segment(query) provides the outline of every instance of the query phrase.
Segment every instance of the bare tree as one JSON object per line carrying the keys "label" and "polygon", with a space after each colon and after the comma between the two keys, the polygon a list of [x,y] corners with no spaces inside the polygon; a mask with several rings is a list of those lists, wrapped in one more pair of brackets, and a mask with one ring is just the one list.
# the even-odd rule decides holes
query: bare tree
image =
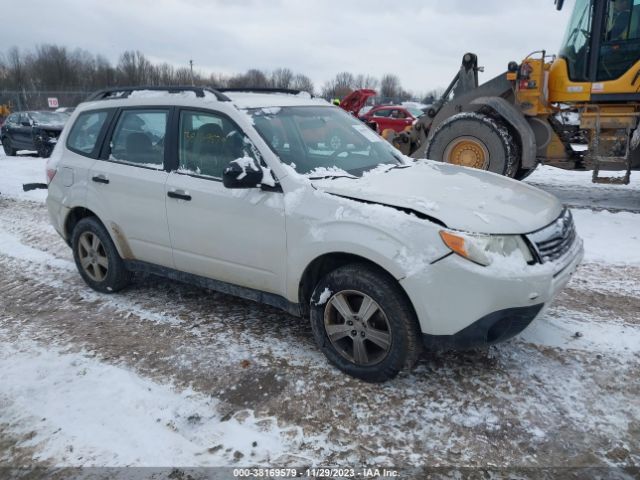
{"label": "bare tree", "polygon": [[270,82],[271,86],[277,88],[282,88],[287,89],[292,87],[294,76],[293,72],[287,68],[278,68],[271,73]]}
{"label": "bare tree", "polygon": [[305,75],[301,74],[294,75],[292,82],[292,88],[298,90],[305,91],[311,94],[314,94],[314,85],[311,79]]}
{"label": "bare tree", "polygon": [[141,51],[126,51],[121,55],[117,69],[122,84],[131,85],[143,85],[149,83],[151,79],[152,66]]}
{"label": "bare tree", "polygon": [[325,83],[323,87],[323,97],[328,98],[337,98],[342,99],[354,90],[355,80],[353,74],[346,72],[340,72],[333,79]]}
{"label": "bare tree", "polygon": [[401,87],[399,78],[394,74],[386,74],[381,78],[380,85],[380,95],[385,99],[394,99],[400,95],[401,91]]}
{"label": "bare tree", "polygon": [[354,81],[354,85],[353,85],[355,89],[374,89],[378,88],[379,82],[374,76],[360,74],[355,77]]}

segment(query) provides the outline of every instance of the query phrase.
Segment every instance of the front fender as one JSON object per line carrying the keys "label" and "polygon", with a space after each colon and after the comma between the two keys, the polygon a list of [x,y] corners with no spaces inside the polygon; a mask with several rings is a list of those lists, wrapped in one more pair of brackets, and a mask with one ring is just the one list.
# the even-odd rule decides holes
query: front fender
{"label": "front fender", "polygon": [[522,150],[521,167],[527,169],[534,168],[536,164],[536,144],[534,131],[526,120],[524,115],[510,103],[503,98],[499,97],[488,97],[486,96],[477,98],[471,101],[471,105],[486,106],[490,108],[500,115],[518,133],[521,143]]}

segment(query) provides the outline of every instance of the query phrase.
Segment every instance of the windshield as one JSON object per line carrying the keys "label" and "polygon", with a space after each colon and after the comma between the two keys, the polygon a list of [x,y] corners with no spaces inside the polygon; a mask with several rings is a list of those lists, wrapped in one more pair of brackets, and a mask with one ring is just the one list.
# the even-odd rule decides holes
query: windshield
{"label": "windshield", "polygon": [[413,107],[407,107],[407,109],[413,116],[417,118],[423,115],[424,115],[424,111],[421,110],[421,109]]}
{"label": "windshield", "polygon": [[560,50],[559,55],[567,61],[569,72],[569,76],[572,81],[586,81],[588,78],[587,74],[589,51],[589,41],[591,29],[591,0],[576,0],[575,6]]}
{"label": "windshield", "polygon": [[64,123],[68,120],[69,116],[63,113],[51,112],[32,112],[31,116],[35,122],[42,124],[60,124]]}
{"label": "windshield", "polygon": [[256,129],[270,147],[283,163],[290,165],[299,173],[314,177],[328,177],[352,175],[357,176],[382,164],[397,165],[403,163],[402,155],[367,126],[341,109],[330,107],[303,106],[305,107],[276,107],[250,110]]}

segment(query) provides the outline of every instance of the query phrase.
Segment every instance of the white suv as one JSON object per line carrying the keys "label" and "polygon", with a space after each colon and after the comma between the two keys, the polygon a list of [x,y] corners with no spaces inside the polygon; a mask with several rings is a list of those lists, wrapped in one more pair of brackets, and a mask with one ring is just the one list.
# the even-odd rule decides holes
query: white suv
{"label": "white suv", "polygon": [[493,344],[518,334],[550,304],[582,259],[582,243],[576,234],[571,215],[552,195],[496,174],[424,160],[415,162],[401,154],[361,122],[335,106],[300,92],[228,91],[194,88],[153,89],[104,90],[77,108],[63,132],[48,165],[49,186],[47,204],[52,224],[73,250],[78,270],[88,285],[101,292],[114,292],[128,285],[132,271],[147,271],[268,304],[310,319],[317,344],[332,363],[348,374],[370,381],[385,381],[415,363],[422,348],[464,348]]}

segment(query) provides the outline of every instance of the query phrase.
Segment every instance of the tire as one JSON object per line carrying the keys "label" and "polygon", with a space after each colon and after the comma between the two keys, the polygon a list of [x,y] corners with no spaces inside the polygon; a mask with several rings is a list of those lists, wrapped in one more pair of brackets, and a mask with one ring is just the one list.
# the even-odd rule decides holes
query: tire
{"label": "tire", "polygon": [[13,148],[12,148],[9,137],[5,137],[2,141],[3,150],[7,156],[14,156],[17,154],[17,150]]}
{"label": "tire", "polygon": [[516,173],[514,177],[516,180],[520,180],[520,181],[525,179],[533,173],[536,169],[536,167],[534,167],[530,169],[519,168]]}
{"label": "tire", "polygon": [[[395,279],[364,264],[351,264],[334,270],[321,279],[315,288],[310,300],[310,317],[314,338],[318,346],[332,364],[347,374],[368,382],[382,382],[394,378],[401,370],[413,368],[421,352],[420,333],[415,313]],[[365,303],[371,307],[368,314],[358,316],[362,311]],[[338,310],[348,313],[348,321]],[[331,339],[327,329],[333,330]],[[362,347],[366,356],[361,355]],[[376,340],[372,341],[374,331]]]}
{"label": "tire", "polygon": [[106,229],[96,217],[87,217],[82,219],[76,224],[72,234],[72,246],[74,259],[79,272],[83,279],[92,289],[104,293],[113,293],[123,289],[130,283],[131,274],[126,268],[123,261],[120,257],[114,244]]}
{"label": "tire", "polygon": [[429,143],[426,153],[426,158],[485,170],[511,177],[515,177],[519,163],[518,146],[508,128],[500,121],[483,114],[464,112],[451,117],[437,127]]}

